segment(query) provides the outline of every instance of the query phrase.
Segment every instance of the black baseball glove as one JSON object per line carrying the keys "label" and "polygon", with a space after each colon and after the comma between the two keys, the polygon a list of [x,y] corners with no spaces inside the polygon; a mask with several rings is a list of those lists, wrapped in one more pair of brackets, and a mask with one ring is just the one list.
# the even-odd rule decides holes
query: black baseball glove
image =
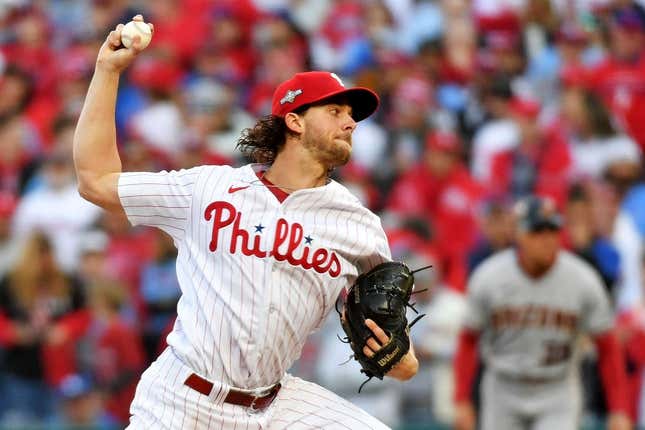
{"label": "black baseball glove", "polygon": [[[410,307],[416,311],[410,302],[414,281],[414,274],[403,262],[385,262],[376,266],[369,271],[359,276],[349,290],[340,322],[346,335],[345,341],[351,344],[354,359],[360,363],[363,372],[370,380],[373,376],[382,379],[408,352],[410,347],[409,328],[424,315],[419,316],[409,326],[406,315],[406,308]],[[370,358],[362,350],[370,337],[374,337],[374,333],[365,324],[365,319],[371,319],[388,335],[389,341]]]}

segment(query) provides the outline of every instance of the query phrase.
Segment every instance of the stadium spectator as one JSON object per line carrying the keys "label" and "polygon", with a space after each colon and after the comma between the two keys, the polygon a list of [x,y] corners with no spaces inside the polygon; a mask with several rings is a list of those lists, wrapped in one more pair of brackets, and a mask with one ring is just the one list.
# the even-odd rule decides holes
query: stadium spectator
{"label": "stadium spectator", "polygon": [[21,256],[12,270],[0,280],[0,330],[4,352],[2,363],[3,376],[0,399],[4,406],[4,417],[0,418],[0,422],[11,425],[31,425],[52,417],[54,411],[53,390],[64,377],[74,371],[73,343],[86,327],[88,319],[84,309],[85,299],[77,280],[64,274],[57,264],[49,241],[43,234],[35,233],[27,241]]}
{"label": "stadium spectator", "polygon": [[513,245],[513,220],[510,202],[506,201],[502,198],[491,198],[482,204],[481,210],[478,214],[479,228],[480,234],[476,244],[470,251],[468,255],[468,272],[469,274],[484,260],[495,253]]}
{"label": "stadium spectator", "polygon": [[540,111],[540,106],[535,100],[519,97],[515,97],[509,106],[513,119],[519,130],[519,144],[512,149],[497,154],[492,160],[491,173],[491,181],[488,186],[488,191],[494,195],[508,195],[513,199],[517,199],[533,194],[537,194],[554,199],[559,205],[563,205],[566,199],[567,183],[570,174],[571,158],[566,142],[558,129],[542,127],[538,122],[538,115]]}
{"label": "stadium spectator", "polygon": [[574,184],[569,191],[565,212],[565,227],[563,233],[563,240],[564,246],[590,264],[600,275],[610,296],[612,296],[615,284],[618,280],[620,272],[620,256],[610,240],[599,234],[593,215],[592,202],[585,189],[582,185]]}
{"label": "stadium spectator", "polygon": [[20,253],[20,248],[19,243],[11,233],[11,224],[17,201],[16,197],[9,193],[0,193],[0,277],[5,276],[8,271],[13,267]]}
{"label": "stadium spectator", "polygon": [[20,239],[26,238],[33,232],[39,230],[46,234],[52,243],[57,261],[62,269],[70,273],[77,268],[79,255],[79,234],[94,223],[99,218],[100,208],[82,199],[78,193],[72,166],[71,154],[67,152],[56,152],[47,156],[42,169],[42,185],[27,194],[19,203],[14,217],[13,232]]}
{"label": "stadium spectator", "polygon": [[154,240],[153,230],[147,228],[131,229],[124,214],[103,212],[100,222],[101,227],[107,234],[109,239],[106,251],[106,264],[110,269],[110,277],[114,280],[123,283],[127,288],[130,306],[135,310],[133,317],[137,323],[142,323],[145,319],[147,312],[141,296],[140,286],[141,278],[141,271],[145,264],[153,258]]}
{"label": "stadium spectator", "polygon": [[211,158],[208,164],[230,164],[239,156],[236,147],[239,130],[249,127],[253,124],[252,118],[242,109],[236,106],[234,95],[228,88],[211,79],[201,78],[192,81],[183,93],[185,107],[184,112],[186,124],[188,131],[184,139],[201,143],[204,148],[202,156]]}
{"label": "stadium spectator", "polygon": [[568,141],[572,159],[572,169],[573,179],[599,178],[612,163],[623,161],[641,162],[641,150],[631,138],[616,131],[608,111],[597,96],[593,93],[579,86],[573,85],[563,89],[561,105],[561,125]]}
{"label": "stadium spectator", "polygon": [[408,170],[395,184],[389,196],[387,209],[393,213],[422,216],[433,226],[433,239],[439,248],[440,260],[445,276],[445,282],[457,289],[463,289],[465,280],[465,262],[468,249],[474,244],[476,232],[475,211],[483,195],[481,187],[474,182],[461,160],[462,145],[458,137],[452,133],[432,132],[427,136],[424,156],[415,168]]}
{"label": "stadium spectator", "polygon": [[612,13],[609,25],[610,41],[609,45],[610,51],[608,58],[592,70],[588,79],[592,89],[598,93],[609,108],[621,127],[638,143],[641,149],[645,149],[645,132],[641,126],[645,120],[645,96],[642,77],[645,69],[645,56],[643,52],[645,37],[645,14],[641,6],[635,3],[629,5],[617,7]]}
{"label": "stadium spectator", "polygon": [[24,193],[29,173],[33,166],[40,147],[40,140],[35,130],[26,119],[26,117],[17,113],[11,113],[4,116],[0,116],[0,189],[5,192],[16,195],[20,195]]}
{"label": "stadium spectator", "polygon": [[96,389],[89,377],[78,374],[71,374],[61,381],[56,391],[61,404],[60,408],[60,412],[47,426],[52,430],[66,430],[72,428],[91,428],[95,430],[113,430],[117,428],[117,423],[105,414],[103,400],[100,393]]}
{"label": "stadium spectator", "polygon": [[143,266],[141,276],[141,295],[147,311],[147,315],[142,334],[146,352],[149,361],[153,361],[157,354],[157,347],[159,340],[164,333],[165,328],[173,321],[176,315],[176,306],[181,293],[177,278],[175,264],[177,252],[171,237],[158,230],[154,230],[154,258]]}
{"label": "stadium spectator", "polygon": [[136,385],[144,366],[145,357],[140,335],[119,315],[127,297],[127,290],[117,282],[103,280],[87,285],[91,318],[80,344],[82,352],[78,356],[79,366],[83,372],[91,375],[97,389],[101,394],[105,404],[105,414],[110,420],[122,427],[126,426],[129,420],[129,406],[134,396]]}

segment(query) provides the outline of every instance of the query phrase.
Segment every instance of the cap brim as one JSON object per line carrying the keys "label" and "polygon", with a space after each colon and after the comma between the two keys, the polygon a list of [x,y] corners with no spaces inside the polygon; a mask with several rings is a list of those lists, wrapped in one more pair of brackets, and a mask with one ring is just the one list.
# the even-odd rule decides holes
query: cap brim
{"label": "cap brim", "polygon": [[562,220],[560,216],[546,219],[543,218],[536,220],[522,222],[522,230],[530,232],[533,231],[538,231],[546,228],[556,230],[560,230],[562,227]]}
{"label": "cap brim", "polygon": [[378,107],[379,103],[379,98],[375,92],[367,88],[361,87],[355,87],[346,89],[330,93],[313,103],[319,103],[331,98],[339,96],[346,96],[352,109],[352,118],[357,122],[362,120],[368,117],[374,113]]}

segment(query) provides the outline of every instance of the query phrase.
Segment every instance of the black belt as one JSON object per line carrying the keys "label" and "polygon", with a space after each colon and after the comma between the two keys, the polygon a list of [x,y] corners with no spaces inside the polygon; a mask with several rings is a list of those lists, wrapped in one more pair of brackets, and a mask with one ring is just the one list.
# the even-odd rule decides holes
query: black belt
{"label": "black belt", "polygon": [[[248,407],[257,410],[262,410],[268,407],[276,397],[281,387],[280,382],[270,389],[269,393],[263,396],[255,396],[246,392],[241,391],[231,388],[223,402]],[[193,373],[185,380],[184,384],[194,390],[202,394],[207,396],[211,393],[214,384],[194,373]]]}

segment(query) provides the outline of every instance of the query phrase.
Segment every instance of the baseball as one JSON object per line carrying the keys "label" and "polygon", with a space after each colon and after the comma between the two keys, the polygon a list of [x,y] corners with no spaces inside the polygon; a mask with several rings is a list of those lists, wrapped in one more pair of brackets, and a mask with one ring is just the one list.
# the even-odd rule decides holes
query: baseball
{"label": "baseball", "polygon": [[150,42],[152,35],[149,25],[141,21],[130,21],[122,28],[121,33],[121,41],[122,45],[126,48],[130,48],[133,42],[136,35],[140,35],[142,46],[142,48],[146,48]]}

